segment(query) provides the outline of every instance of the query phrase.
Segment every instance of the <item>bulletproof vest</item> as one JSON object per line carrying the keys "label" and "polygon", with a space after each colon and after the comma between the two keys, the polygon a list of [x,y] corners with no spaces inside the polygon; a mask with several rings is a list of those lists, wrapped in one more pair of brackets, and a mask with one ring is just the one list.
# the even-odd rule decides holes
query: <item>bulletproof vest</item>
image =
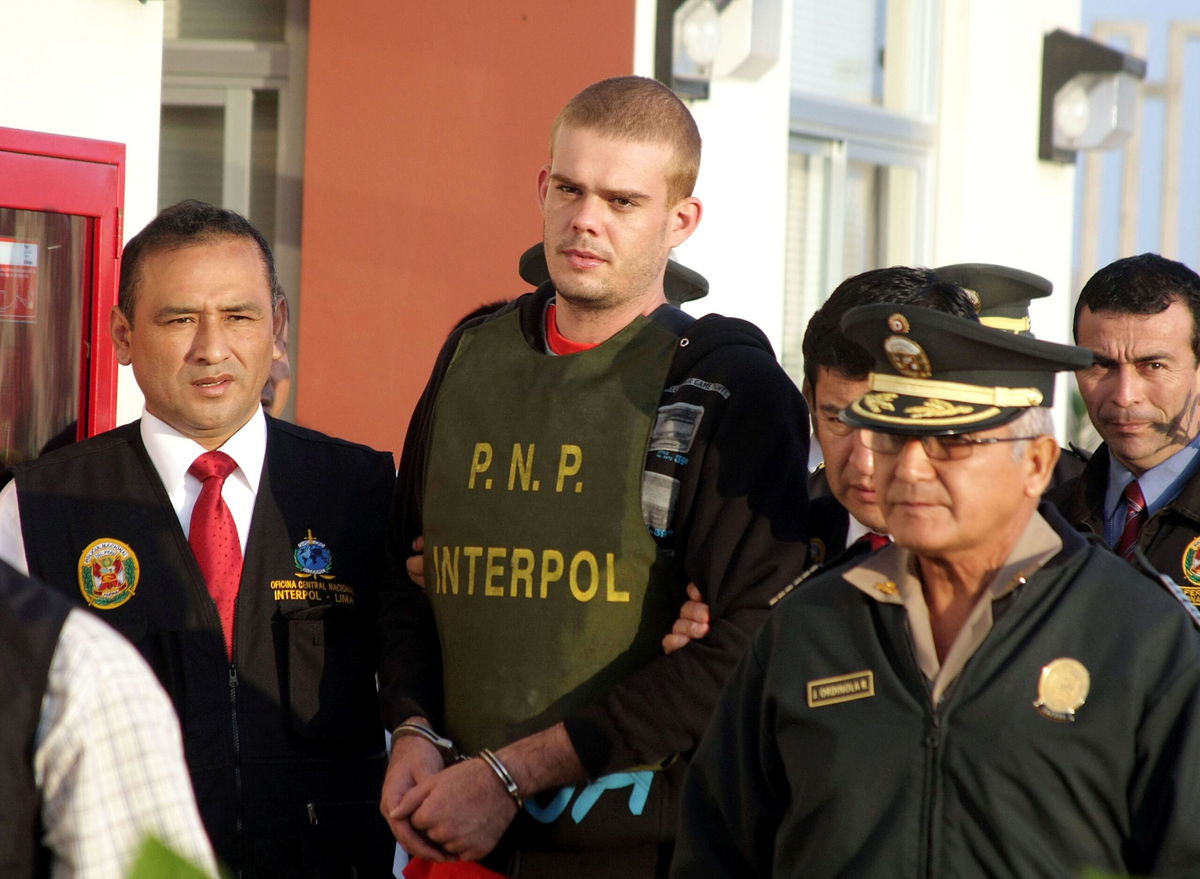
{"label": "bulletproof vest", "polygon": [[5,720],[0,725],[0,799],[5,804],[0,810],[0,875],[8,879],[49,876],[49,854],[41,845],[40,793],[35,784],[33,762],[36,732],[40,719],[42,701],[46,691],[48,672],[69,607],[47,591],[44,587],[25,578],[0,561],[0,712]]}
{"label": "bulletproof vest", "polygon": [[678,337],[642,317],[596,348],[567,356],[551,356],[532,349],[522,334],[515,310],[465,332],[441,385],[434,412],[423,519],[428,592],[434,609],[444,657],[447,730],[467,752],[499,745],[555,723],[660,652],[659,640],[675,615],[671,594],[677,575],[647,529],[640,503],[647,442]]}

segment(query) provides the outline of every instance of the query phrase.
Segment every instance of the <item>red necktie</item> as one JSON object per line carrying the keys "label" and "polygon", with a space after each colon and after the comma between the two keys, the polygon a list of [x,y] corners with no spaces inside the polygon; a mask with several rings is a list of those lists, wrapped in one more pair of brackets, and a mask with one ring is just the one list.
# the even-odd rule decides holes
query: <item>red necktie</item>
{"label": "red necktie", "polygon": [[873,531],[868,531],[864,536],[870,546],[872,551],[880,549],[888,545],[891,542],[887,536]]}
{"label": "red necktie", "polygon": [[1133,480],[1126,487],[1122,495],[1127,505],[1125,522],[1123,530],[1114,548],[1115,552],[1125,558],[1131,558],[1143,525],[1148,518],[1144,496],[1137,480]]}
{"label": "red necktie", "polygon": [[891,542],[887,536],[873,531],[867,531],[856,540],[851,546],[855,548],[866,547],[868,551],[873,552],[887,545]]}
{"label": "red necktie", "polygon": [[231,513],[222,496],[222,489],[226,478],[238,466],[231,457],[221,451],[210,451],[199,456],[187,471],[203,483],[192,513],[189,532],[189,541],[219,615],[229,658],[233,657],[233,628],[234,610],[242,571],[242,554],[237,530]]}

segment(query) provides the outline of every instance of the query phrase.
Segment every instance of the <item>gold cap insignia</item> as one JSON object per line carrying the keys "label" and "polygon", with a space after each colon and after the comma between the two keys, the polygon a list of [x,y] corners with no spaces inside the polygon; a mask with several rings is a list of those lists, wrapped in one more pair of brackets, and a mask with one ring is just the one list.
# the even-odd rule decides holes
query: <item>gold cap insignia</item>
{"label": "gold cap insignia", "polygon": [[893,333],[902,334],[907,334],[910,330],[910,324],[907,318],[903,314],[895,313],[890,316],[887,321],[888,327]]}
{"label": "gold cap insignia", "polygon": [[926,399],[923,404],[904,408],[905,413],[912,419],[935,418],[943,419],[958,415],[969,415],[975,412],[974,407],[965,405],[956,405],[940,399]]}
{"label": "gold cap insignia", "polygon": [[979,293],[974,289],[963,287],[963,289],[972,305],[976,313],[980,313],[982,306],[982,302]]}
{"label": "gold cap insignia", "polygon": [[926,353],[920,345],[911,339],[903,336],[894,335],[887,338],[884,342],[884,350],[891,364],[901,375],[917,378],[930,378],[932,374],[932,366]]}
{"label": "gold cap insignia", "polygon": [[1090,687],[1090,675],[1085,666],[1076,659],[1064,657],[1052,660],[1042,668],[1038,683],[1038,698],[1033,704],[1036,710],[1044,716],[1057,721],[1070,722],[1075,721],[1075,711],[1085,703]]}

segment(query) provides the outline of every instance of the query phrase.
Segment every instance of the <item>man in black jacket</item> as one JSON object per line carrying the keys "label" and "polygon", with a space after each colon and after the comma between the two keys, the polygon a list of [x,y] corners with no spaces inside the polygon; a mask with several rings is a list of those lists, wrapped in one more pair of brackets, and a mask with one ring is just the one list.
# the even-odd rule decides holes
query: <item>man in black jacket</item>
{"label": "man in black jacket", "polygon": [[259,395],[278,350],[280,296],[270,249],[255,228],[234,213],[198,202],[185,202],[165,210],[126,245],[111,332],[120,363],[130,365],[146,400],[143,419],[21,465],[0,496],[0,555],[102,617],[137,646],[175,702],[200,811],[218,856],[241,877],[389,877],[394,845],[375,805],[386,762],[375,683],[377,669],[386,678],[386,651],[379,628],[388,618],[384,537],[394,479],[391,456],[269,418],[263,414]]}
{"label": "man in black jacket", "polygon": [[848,546],[863,538],[881,540],[888,532],[875,490],[873,453],[859,442],[854,428],[839,419],[840,412],[865,393],[872,360],[871,355],[842,332],[840,318],[852,308],[873,303],[915,304],[971,318],[976,313],[968,296],[952,282],[945,281],[926,268],[893,267],[868,271],[844,280],[809,320],[802,344],[804,360],[804,394],[812,414],[813,435],[822,451],[823,462],[810,479],[809,564],[822,564],[839,556]]}
{"label": "man in black jacket", "polygon": [[1098,271],[1085,285],[1077,302],[1074,321],[1075,341],[1096,352],[1095,362],[1075,376],[1091,421],[1104,441],[1076,481],[1057,487],[1048,496],[1072,523],[1099,535],[1119,552],[1128,556],[1138,547],[1157,569],[1177,582],[1195,605],[1200,603],[1200,276],[1186,266],[1153,253],[1120,259]]}
{"label": "man in black jacket", "polygon": [[[550,163],[538,174],[550,281],[510,305],[455,332],[443,349],[410,427],[401,466],[396,551],[403,556],[417,533],[425,536],[425,584],[437,618],[437,633],[411,631],[410,698],[389,707],[398,734],[382,805],[405,848],[429,860],[483,858],[507,835],[488,863],[512,876],[656,876],[665,872],[681,756],[694,747],[725,676],[774,595],[804,558],[806,427],[804,400],[777,364],[762,333],[745,322],[714,316],[694,320],[665,301],[664,276],[670,249],[688,238],[700,220],[701,204],[691,195],[699,160],[699,134],[687,109],[667,88],[648,79],[625,77],[594,84],[570,102],[553,127]],[[696,581],[714,610],[715,628],[702,649],[662,657],[657,642],[670,625],[689,579]],[[444,732],[475,758],[444,769],[435,732]],[[445,722],[436,718],[445,678]]]}
{"label": "man in black jacket", "polygon": [[1063,877],[1091,868],[1118,875],[1191,876],[1200,857],[1200,830],[1193,818],[1200,805],[1200,634],[1183,598],[1081,536],[1040,499],[1059,453],[1050,418],[1055,371],[1085,367],[1091,352],[1003,333],[964,319],[916,307],[880,304],[854,309],[843,320],[844,331],[874,354],[868,392],[843,413],[876,455],[876,484],[894,544],[819,574],[781,601],[757,635],[726,690],[690,768],[682,798],[674,877]]}

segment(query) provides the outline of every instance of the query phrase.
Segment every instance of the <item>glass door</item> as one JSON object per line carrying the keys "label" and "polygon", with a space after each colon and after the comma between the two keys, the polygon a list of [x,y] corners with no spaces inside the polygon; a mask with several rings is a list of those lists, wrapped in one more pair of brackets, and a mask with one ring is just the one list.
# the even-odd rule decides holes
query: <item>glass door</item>
{"label": "glass door", "polygon": [[121,246],[120,214],[123,201],[123,145],[0,128],[0,466],[30,459],[44,451],[113,427],[115,418],[116,359],[108,335],[108,313],[116,301],[117,270]]}

